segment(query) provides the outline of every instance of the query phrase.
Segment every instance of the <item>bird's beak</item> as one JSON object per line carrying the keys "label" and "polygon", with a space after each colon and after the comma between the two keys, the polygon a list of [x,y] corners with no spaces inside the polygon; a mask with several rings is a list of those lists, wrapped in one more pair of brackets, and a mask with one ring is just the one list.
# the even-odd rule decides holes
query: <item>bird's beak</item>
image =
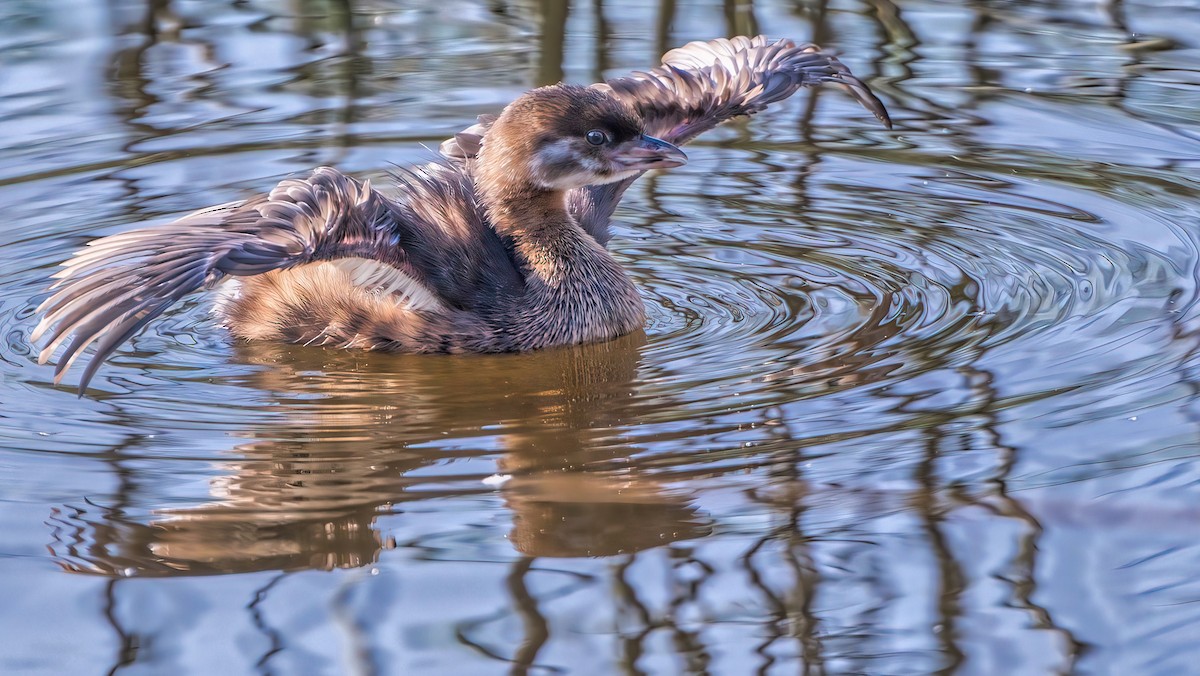
{"label": "bird's beak", "polygon": [[644,135],[621,144],[612,159],[624,169],[629,170],[644,171],[652,169],[662,169],[682,166],[687,163],[687,157],[679,148],[669,143],[653,137]]}

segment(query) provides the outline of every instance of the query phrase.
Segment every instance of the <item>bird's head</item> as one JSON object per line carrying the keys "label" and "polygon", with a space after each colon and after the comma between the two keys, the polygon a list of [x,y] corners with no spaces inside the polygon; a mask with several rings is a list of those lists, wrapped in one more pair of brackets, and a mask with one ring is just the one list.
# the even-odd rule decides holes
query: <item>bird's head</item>
{"label": "bird's head", "polygon": [[560,84],[532,90],[511,103],[496,120],[485,136],[479,158],[484,174],[489,181],[521,183],[543,190],[564,190],[619,181],[647,170],[677,167],[687,163],[686,155],[672,144],[643,134],[640,116],[625,103],[597,89]]}

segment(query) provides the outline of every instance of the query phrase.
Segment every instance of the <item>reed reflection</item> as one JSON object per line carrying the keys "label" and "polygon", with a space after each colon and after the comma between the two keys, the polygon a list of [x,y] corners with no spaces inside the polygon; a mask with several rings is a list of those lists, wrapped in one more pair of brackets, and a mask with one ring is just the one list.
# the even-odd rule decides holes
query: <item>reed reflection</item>
{"label": "reed reflection", "polygon": [[[829,663],[867,672],[881,669],[871,658],[894,648],[883,629],[906,591],[886,561],[873,570],[853,570],[876,601],[848,623],[819,598],[847,594],[849,573],[817,562],[833,540],[846,549],[881,551],[869,529],[875,504],[888,501],[855,489],[812,485],[801,469],[808,449],[831,442],[827,436],[791,437],[785,420],[763,420],[779,435],[710,471],[707,453],[654,454],[655,463],[624,462],[635,450],[619,434],[639,421],[634,397],[641,337],[626,342],[537,355],[474,359],[371,358],[372,363],[319,350],[258,345],[241,349],[234,359],[260,363],[265,369],[241,385],[266,393],[281,422],[260,427],[231,449],[208,502],[139,514],[139,506],[157,507],[162,501],[144,498],[146,487],[161,480],[141,473],[132,448],[112,449],[111,466],[120,486],[116,498],[101,504],[73,503],[53,516],[55,556],[67,570],[113,576],[222,574],[264,570],[334,569],[368,565],[392,545],[376,521],[418,500],[498,492],[514,519],[509,539],[517,553],[506,586],[523,633],[503,658],[522,670],[537,667],[539,654],[564,622],[534,582],[542,557],[613,556],[614,570],[593,582],[598,597],[617,606],[623,664],[634,673],[642,656],[655,653],[655,632],[663,631],[693,671],[706,669],[718,647],[688,624],[712,599],[707,584],[721,564],[713,551],[687,544],[712,530],[707,516],[663,476],[700,483],[751,470],[763,485],[748,496],[772,513],[771,528],[755,536],[736,564],[749,586],[740,591],[759,614],[742,622],[754,624],[763,672],[791,641],[806,670],[820,674]],[[1006,486],[1019,452],[1002,441],[998,411],[1005,405],[971,348],[1014,324],[1014,320],[948,323],[934,340],[908,342],[886,353],[872,349],[905,334],[905,326],[867,293],[861,303],[874,309],[856,332],[838,341],[839,351],[820,357],[782,332],[768,338],[790,355],[764,380],[791,401],[892,381],[898,362],[914,373],[941,370],[963,374],[963,382],[945,389],[970,395],[943,408],[894,417],[874,428],[838,433],[842,451],[880,435],[927,427],[916,449],[895,448],[887,458],[900,464],[912,452],[911,486],[892,499],[915,517],[911,554],[930,558],[929,615],[915,620],[931,638],[944,672],[969,663],[972,572],[968,566],[976,545],[952,538],[956,512],[979,508],[1019,530],[1003,567],[1007,611],[1028,615],[1032,626],[1061,636],[1063,671],[1070,671],[1084,646],[1036,600],[1042,526]],[[906,121],[914,133],[937,126],[957,167],[987,175],[1032,161],[1015,152],[1003,159],[974,152],[985,143],[972,128],[984,122],[980,108],[1002,94],[1003,71],[990,69],[986,39],[1006,29],[1001,11],[970,3],[975,18],[961,46],[966,73],[945,77],[963,85],[961,106],[903,85],[920,65],[921,32],[893,2],[871,0],[866,17],[878,23],[880,40],[872,52],[897,73],[894,87],[878,87],[918,119]],[[540,2],[540,50],[525,76],[531,84],[563,77],[567,3]],[[972,450],[993,457],[995,471],[966,491],[945,463],[973,431],[987,442]],[[806,182],[824,155],[812,131],[816,91],[799,119],[812,163],[795,171],[797,214],[819,204]],[[922,223],[957,222],[982,206],[909,195],[910,212]],[[150,72],[134,69],[124,90],[132,129],[155,102]],[[660,53],[676,45],[674,1],[662,1],[657,28]],[[815,40],[831,40],[827,2],[796,3],[812,20]],[[750,3],[725,2],[729,34],[755,31],[737,27],[757,20]],[[651,582],[630,567],[649,556],[671,557],[670,576]],[[871,502],[858,513],[827,518],[836,528],[824,533],[812,523],[824,504],[852,505]],[[603,2],[595,0],[597,70],[609,62]],[[463,459],[487,468],[470,475],[439,473],[438,466]],[[1105,175],[1080,171],[1052,178],[1107,188]],[[951,287],[953,302],[970,302],[982,294],[969,284]],[[119,631],[122,665],[133,660],[133,634]],[[678,419],[699,421],[705,411],[691,403]],[[821,262],[822,252],[802,250],[792,258]],[[150,3],[167,26],[169,2]],[[1013,197],[999,188],[988,195],[989,205]],[[499,489],[481,481],[492,471],[505,481]],[[1138,77],[1137,68],[1121,70],[1122,86]],[[937,239],[920,239],[922,252],[939,248]],[[858,204],[888,202],[865,191]],[[914,154],[905,162],[951,162]],[[146,68],[137,50],[121,57]],[[300,80],[320,80],[312,69],[297,72]],[[347,123],[358,91],[347,92]],[[1028,52],[1036,52],[1041,39],[1025,37]],[[1053,159],[1037,159],[1036,171],[1048,171]],[[343,12],[349,46],[352,12]],[[662,397],[652,405],[669,410],[674,404]],[[888,149],[863,154],[888,159]]]}

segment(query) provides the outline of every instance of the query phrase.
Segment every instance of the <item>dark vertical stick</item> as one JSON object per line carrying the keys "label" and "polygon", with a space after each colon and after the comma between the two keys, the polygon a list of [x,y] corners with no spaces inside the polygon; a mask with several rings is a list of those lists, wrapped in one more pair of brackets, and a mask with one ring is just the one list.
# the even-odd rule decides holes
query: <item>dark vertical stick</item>
{"label": "dark vertical stick", "polygon": [[564,75],[565,30],[569,12],[569,3],[558,0],[540,0],[539,6],[542,23],[537,78],[536,84],[540,86],[562,82]]}
{"label": "dark vertical stick", "polygon": [[675,0],[660,0],[659,10],[656,28],[656,46],[658,54],[664,54],[676,45],[673,44],[672,31],[675,18],[676,4]]}
{"label": "dark vertical stick", "polygon": [[507,585],[524,630],[524,637],[521,644],[517,649],[512,659],[513,665],[511,673],[518,676],[526,675],[534,664],[541,649],[547,641],[550,633],[547,620],[541,613],[536,600],[529,591],[526,582],[526,577],[531,571],[535,557],[522,557],[515,562],[511,571],[507,578]]}
{"label": "dark vertical stick", "polygon": [[595,29],[595,60],[593,81],[598,82],[605,80],[605,74],[611,66],[609,51],[610,45],[611,29],[604,12],[604,0],[593,0],[593,18]]}

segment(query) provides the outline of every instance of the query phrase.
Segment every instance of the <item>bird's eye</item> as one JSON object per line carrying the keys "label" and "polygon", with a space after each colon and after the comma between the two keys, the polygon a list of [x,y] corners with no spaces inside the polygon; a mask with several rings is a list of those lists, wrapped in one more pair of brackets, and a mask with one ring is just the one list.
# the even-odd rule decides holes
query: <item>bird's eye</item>
{"label": "bird's eye", "polygon": [[610,140],[608,136],[605,132],[595,129],[594,130],[588,131],[585,137],[588,143],[595,146],[599,146],[604,144]]}

